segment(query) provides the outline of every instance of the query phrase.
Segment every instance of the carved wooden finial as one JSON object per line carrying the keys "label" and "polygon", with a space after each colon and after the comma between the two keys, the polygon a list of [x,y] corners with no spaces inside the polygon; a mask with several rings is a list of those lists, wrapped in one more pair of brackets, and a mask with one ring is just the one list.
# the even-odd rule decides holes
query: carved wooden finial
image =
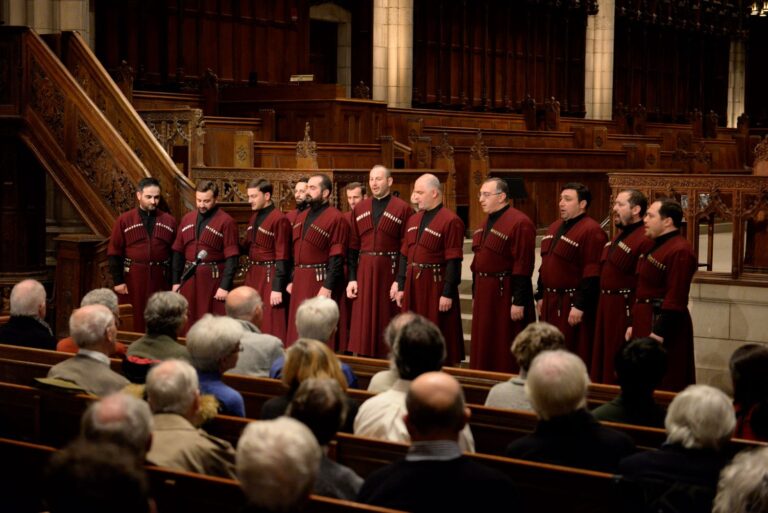
{"label": "carved wooden finial", "polygon": [[765,136],[761,142],[757,144],[754,150],[755,157],[754,161],[755,163],[764,161],[768,161],[768,135]]}
{"label": "carved wooden finial", "polygon": [[482,130],[478,130],[475,142],[474,143],[471,148],[470,158],[473,160],[486,160],[488,157],[488,149],[484,143],[482,134]]}
{"label": "carved wooden finial", "polygon": [[296,157],[299,158],[317,158],[317,144],[310,139],[310,122],[305,123],[304,139],[297,144]]}
{"label": "carved wooden finial", "polygon": [[370,88],[361,80],[359,84],[354,88],[354,92],[353,96],[356,98],[365,99],[371,99]]}
{"label": "carved wooden finial", "polygon": [[447,132],[443,132],[440,144],[435,147],[433,151],[437,158],[453,159],[454,149],[448,141],[448,137]]}

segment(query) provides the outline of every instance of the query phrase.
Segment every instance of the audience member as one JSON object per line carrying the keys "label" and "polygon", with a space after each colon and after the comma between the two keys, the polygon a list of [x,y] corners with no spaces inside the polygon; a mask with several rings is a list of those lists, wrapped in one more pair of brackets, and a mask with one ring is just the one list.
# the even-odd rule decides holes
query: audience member
{"label": "audience member", "polygon": [[397,368],[394,359],[394,349],[395,341],[399,335],[403,327],[417,315],[409,311],[398,314],[389,322],[384,331],[383,336],[383,341],[389,349],[389,355],[390,369],[378,372],[370,380],[367,390],[377,394],[389,390],[398,378]]}
{"label": "audience member", "polygon": [[616,353],[614,359],[614,367],[617,379],[621,389],[621,394],[611,401],[595,409],[592,414],[599,420],[654,427],[663,427],[666,411],[654,401],[653,393],[666,372],[666,352],[662,344],[651,338],[641,338],[624,343]]}
{"label": "audience member", "polygon": [[242,348],[240,341],[242,330],[238,322],[226,317],[217,317],[207,314],[194,324],[187,334],[187,346],[192,362],[198,373],[201,393],[213,395],[219,401],[219,413],[227,415],[245,417],[244,401],[240,393],[227,385],[221,380],[222,374],[235,366]]}
{"label": "audience member", "polygon": [[635,500],[631,493],[625,495],[630,506],[643,505],[638,511],[658,511],[661,505],[674,505],[676,511],[710,513],[720,472],[729,460],[723,448],[732,435],[736,420],[730,400],[721,390],[705,385],[692,385],[676,395],[669,406],[665,421],[667,440],[658,451],[644,451],[628,457],[621,461],[619,470],[626,480],[639,484],[638,494],[645,500]]}
{"label": "audience member", "polygon": [[768,441],[768,347],[761,344],[745,344],[736,349],[731,357],[729,364],[733,388],[733,403],[736,414],[737,422],[734,437],[752,440]]}
{"label": "audience member", "polygon": [[243,333],[240,340],[243,347],[243,351],[239,358],[236,366],[226,373],[264,377],[268,377],[270,368],[275,361],[284,356],[284,349],[283,342],[278,338],[272,335],[262,333],[259,328],[261,324],[263,315],[263,305],[261,297],[255,289],[247,286],[240,286],[229,292],[225,302],[225,308],[227,316],[236,320],[240,323]]}
{"label": "audience member", "polygon": [[586,409],[586,397],[589,380],[586,367],[579,357],[564,350],[543,351],[536,356],[530,366],[525,385],[531,404],[539,419],[534,433],[511,442],[505,454],[509,457],[615,473],[621,459],[634,451],[634,444],[627,435],[601,425]]}
{"label": "audience member", "polygon": [[732,462],[722,470],[712,513],[768,513],[768,448],[762,448],[750,451],[745,451],[736,455]]}
{"label": "audience member", "polygon": [[144,317],[147,333],[132,343],[128,348],[126,361],[124,365],[124,373],[133,383],[144,383],[150,366],[167,359],[181,359],[189,361],[191,357],[186,347],[178,342],[177,338],[187,323],[188,315],[188,302],[185,297],[177,293],[165,291],[159,291],[150,296],[145,306]]}
{"label": "audience member", "polygon": [[[324,343],[330,347],[334,346],[339,319],[339,311],[338,304],[330,298],[320,296],[306,299],[297,309],[295,322],[298,338],[313,339]],[[349,388],[358,388],[357,378],[351,368],[346,364],[342,364],[342,371],[346,379]],[[284,358],[279,358],[272,366],[270,370],[270,377],[280,379],[285,361]]]}
{"label": "audience member", "polygon": [[[414,318],[403,327],[393,345],[393,354],[399,377],[390,389],[367,400],[362,404],[354,423],[354,434],[400,442],[410,442],[410,436],[403,418],[406,413],[406,395],[411,386],[412,380],[427,372],[440,370],[446,355],[445,342],[442,334],[436,325],[424,317],[414,313]],[[467,424],[459,435],[458,441],[462,451],[474,452],[474,440]]]}
{"label": "audience member", "polygon": [[[344,392],[347,388],[346,379],[341,370],[341,364],[333,351],[325,344],[316,340],[300,338],[286,351],[286,362],[281,379],[287,390],[286,394],[269,399],[263,406],[261,412],[261,419],[272,419],[284,414],[300,385],[305,380],[311,378],[324,378],[336,380]],[[359,407],[358,402],[347,396],[348,416],[342,427],[343,431],[352,432],[353,423]]]}
{"label": "audience member", "polygon": [[354,500],[363,482],[362,478],[349,468],[334,461],[327,456],[328,445],[345,422],[348,411],[347,398],[337,380],[324,378],[309,378],[300,384],[285,414],[304,423],[312,432],[323,450],[323,454],[313,492],[317,494],[347,500]]}
{"label": "audience member", "polygon": [[69,326],[70,333],[80,350],[76,355],[53,366],[48,373],[48,377],[72,383],[90,394],[102,396],[119,391],[130,383],[126,378],[111,370],[108,355],[114,353],[117,330],[113,313],[104,305],[88,305],[75,310],[70,317]]}
{"label": "audience member", "polygon": [[42,485],[49,513],[145,513],[154,512],[155,508],[149,494],[149,485],[143,466],[128,448],[104,442],[96,443],[83,440],[78,440],[52,455],[47,467]]}
{"label": "audience member", "polygon": [[109,442],[129,448],[141,462],[144,462],[146,454],[151,447],[153,424],[152,414],[147,402],[125,393],[117,393],[105,397],[89,405],[81,420],[81,437],[91,442]]}
{"label": "audience member", "polygon": [[312,432],[300,422],[288,417],[282,417],[274,420],[254,422],[247,425],[240,438],[237,447],[237,475],[250,507],[255,512],[282,512],[301,511],[307,502],[316,478],[322,455],[320,447]]}
{"label": "audience member", "polygon": [[509,504],[514,504],[513,483],[503,474],[463,456],[457,440],[470,415],[470,411],[465,405],[460,384],[451,376],[441,372],[426,372],[413,381],[406,399],[407,410],[406,423],[412,442],[405,460],[389,465],[374,472],[367,478],[358,496],[360,502],[401,510],[416,512],[449,511],[495,511],[509,508]]}
{"label": "audience member", "polygon": [[12,288],[10,296],[10,318],[8,322],[0,327],[0,343],[5,344],[52,350],[56,348],[56,340],[50,327],[45,321],[46,311],[46,293],[42,284],[36,280],[28,279],[18,283]]}
{"label": "audience member", "polygon": [[534,322],[525,327],[514,339],[510,349],[520,368],[520,374],[505,382],[494,385],[491,389],[486,399],[485,405],[491,407],[524,410],[533,410],[525,392],[525,381],[529,367],[536,355],[545,350],[561,349],[565,347],[565,338],[558,328],[551,324],[544,322]]}
{"label": "audience member", "polygon": [[[98,288],[90,291],[83,296],[80,303],[81,307],[95,304],[99,304],[105,306],[112,312],[115,317],[116,326],[120,327],[120,317],[118,299],[117,295],[113,290],[106,288]],[[56,346],[56,350],[60,352],[77,353],[78,347],[73,338],[70,336],[59,341]],[[127,346],[117,341],[115,345],[115,350],[111,357],[122,358],[126,355]]]}
{"label": "audience member", "polygon": [[194,368],[188,363],[181,360],[166,360],[152,368],[147,376],[146,391],[148,402],[153,413],[154,425],[151,448],[147,455],[148,462],[160,466],[221,477],[235,478],[235,456],[233,448],[228,442],[209,435],[200,429],[196,429],[193,424],[199,411],[200,399],[198,376]]}

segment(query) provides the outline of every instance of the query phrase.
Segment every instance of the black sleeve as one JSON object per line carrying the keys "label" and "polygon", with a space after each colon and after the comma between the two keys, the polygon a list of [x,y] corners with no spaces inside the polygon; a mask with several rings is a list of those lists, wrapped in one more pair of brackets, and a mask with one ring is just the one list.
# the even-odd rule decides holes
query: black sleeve
{"label": "black sleeve", "polygon": [[277,260],[275,263],[275,274],[272,280],[272,292],[284,292],[288,282],[289,274],[289,262],[286,260]]}
{"label": "black sleeve", "polygon": [[228,291],[232,289],[233,281],[235,273],[239,260],[239,254],[234,256],[229,257],[225,260],[225,264],[219,287],[223,289]]}
{"label": "black sleeve", "polygon": [[516,306],[528,306],[533,297],[532,283],[529,276],[519,275],[512,275],[510,280],[511,292],[513,299],[512,304]]}
{"label": "black sleeve", "polygon": [[330,290],[334,290],[336,286],[343,281],[343,267],[344,259],[342,255],[334,255],[329,258],[327,266],[326,277],[323,284],[324,287]]}
{"label": "black sleeve", "polygon": [[450,298],[458,298],[458,288],[461,278],[461,265],[462,259],[452,259],[447,261],[446,264],[444,284],[443,292],[442,296]]}
{"label": "black sleeve", "polygon": [[112,276],[114,285],[119,285],[124,283],[124,258],[116,255],[108,256],[108,264],[110,273]]}
{"label": "black sleeve", "polygon": [[357,280],[356,276],[358,264],[359,254],[359,250],[349,248],[347,254],[347,261],[348,277],[348,281],[355,281]]}
{"label": "black sleeve", "polygon": [[172,258],[172,284],[179,284],[181,279],[182,274],[184,269],[185,259],[183,254],[179,252],[174,251]]}
{"label": "black sleeve", "polygon": [[655,321],[652,330],[653,333],[665,339],[666,343],[666,337],[677,323],[683,322],[682,312],[669,310],[660,310],[656,315]]}
{"label": "black sleeve", "polygon": [[541,272],[541,266],[540,266],[538,275],[537,280],[537,289],[534,295],[534,300],[538,301],[539,300],[543,299],[543,291],[544,293]]}
{"label": "black sleeve", "polygon": [[573,298],[573,304],[572,306],[584,312],[594,312],[596,309],[599,292],[599,287],[600,279],[598,275],[593,277],[585,278],[581,280]]}
{"label": "black sleeve", "polygon": [[398,291],[404,291],[404,289],[406,278],[407,268],[408,264],[406,256],[401,254],[400,257],[400,261],[398,271],[397,279],[398,287]]}

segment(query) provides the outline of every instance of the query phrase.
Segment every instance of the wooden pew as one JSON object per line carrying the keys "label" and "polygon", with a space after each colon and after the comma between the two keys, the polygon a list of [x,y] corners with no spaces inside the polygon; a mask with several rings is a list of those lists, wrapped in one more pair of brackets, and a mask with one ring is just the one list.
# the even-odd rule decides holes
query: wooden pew
{"label": "wooden pew", "polygon": [[[0,344],[0,358],[11,360],[16,360],[44,364],[52,366],[57,364],[72,357],[72,353],[63,352],[10,345]],[[111,370],[120,373],[122,369],[122,360],[113,358],[110,361]],[[141,334],[136,335],[141,336]]]}
{"label": "wooden pew", "polygon": [[[245,504],[245,499],[237,481],[172,470],[153,466],[146,466],[152,496],[156,503],[159,513],[239,513]],[[0,487],[3,493],[4,506],[13,505],[9,511],[40,512],[42,492],[40,484],[45,466],[56,449],[48,446],[0,438],[0,456],[4,462]],[[306,511],[310,513],[389,513],[397,511],[353,502],[312,495]]]}

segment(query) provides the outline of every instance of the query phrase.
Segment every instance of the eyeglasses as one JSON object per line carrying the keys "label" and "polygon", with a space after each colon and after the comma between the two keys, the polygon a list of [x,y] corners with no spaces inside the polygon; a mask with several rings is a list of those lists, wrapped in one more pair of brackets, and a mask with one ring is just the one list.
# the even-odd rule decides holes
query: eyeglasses
{"label": "eyeglasses", "polygon": [[488,193],[490,192],[480,192],[478,195],[478,199],[486,199],[492,196],[502,194],[502,192]]}

